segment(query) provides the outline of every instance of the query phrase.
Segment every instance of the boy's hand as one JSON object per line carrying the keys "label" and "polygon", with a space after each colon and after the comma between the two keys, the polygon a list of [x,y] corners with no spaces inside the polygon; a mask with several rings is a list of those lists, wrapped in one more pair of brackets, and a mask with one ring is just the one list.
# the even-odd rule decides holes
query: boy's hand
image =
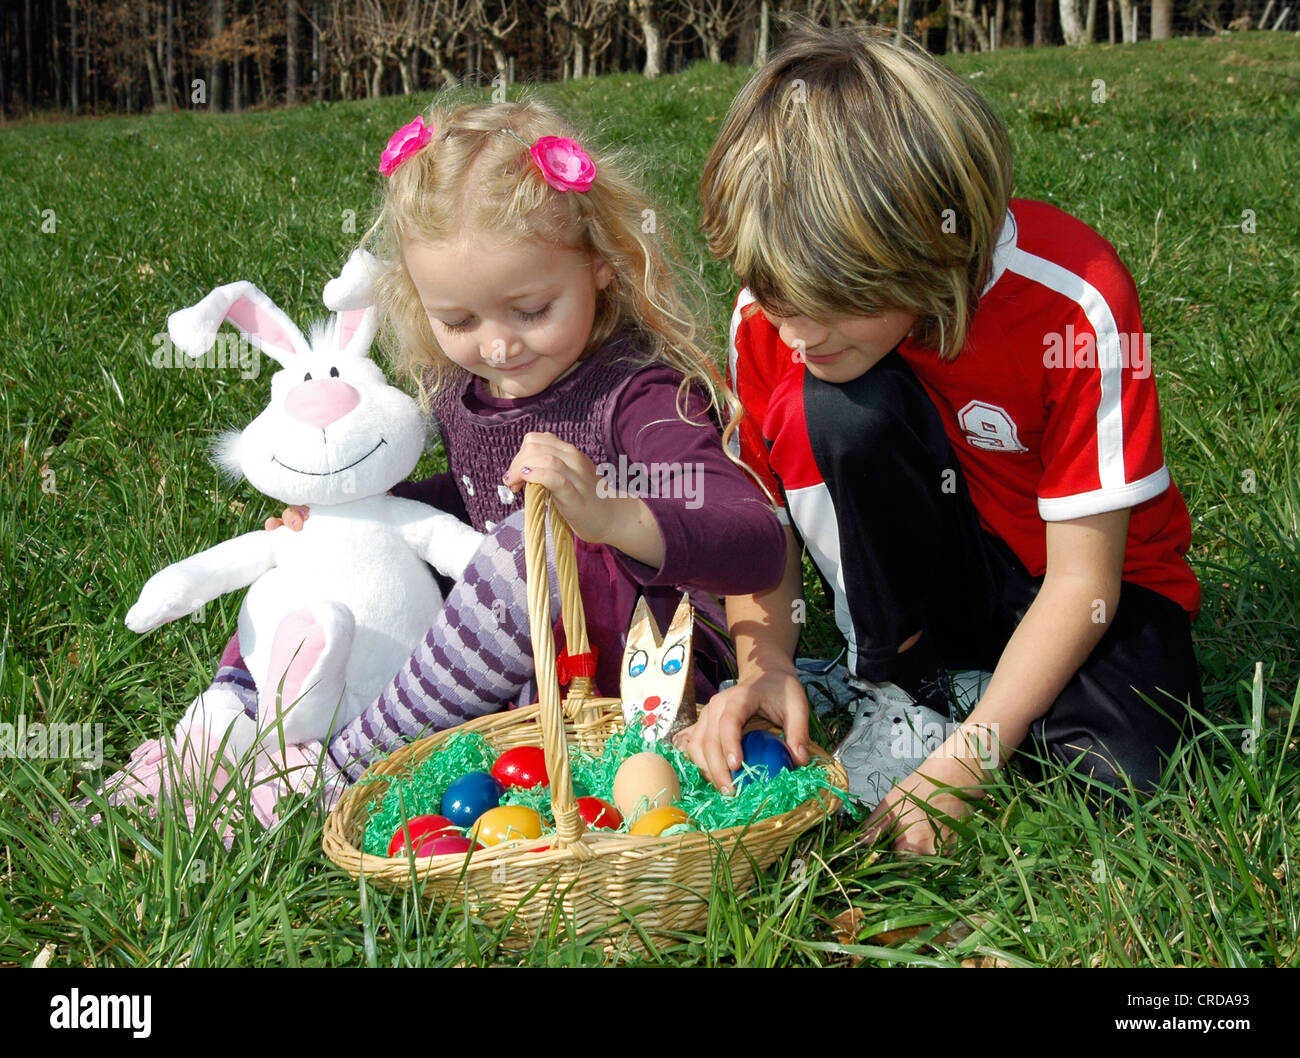
{"label": "boy's hand", "polygon": [[264,528],[269,531],[276,529],[283,525],[287,526],[295,532],[302,530],[305,521],[309,514],[309,508],[304,506],[286,507],[280,518],[270,517],[264,522]]}
{"label": "boy's hand", "polygon": [[[982,796],[979,786],[988,780],[989,774],[981,764],[981,757],[987,760],[990,748],[986,740],[973,747],[970,738],[980,738],[960,728],[917,768],[890,791],[868,818],[864,836],[872,844],[886,833],[892,833],[895,852],[907,855],[932,855],[944,849],[953,839],[952,831],[936,815],[941,814],[955,819],[964,817],[973,810],[971,799]],[[958,795],[957,789],[964,790],[965,797]]]}
{"label": "boy's hand", "polygon": [[797,766],[805,765],[809,758],[809,709],[806,696],[794,668],[767,669],[758,677],[718,693],[700,710],[697,723],[677,734],[674,744],[689,756],[713,785],[724,793],[733,791],[731,772],[742,765],[741,734],[747,722],[757,714],[782,728],[789,748]]}

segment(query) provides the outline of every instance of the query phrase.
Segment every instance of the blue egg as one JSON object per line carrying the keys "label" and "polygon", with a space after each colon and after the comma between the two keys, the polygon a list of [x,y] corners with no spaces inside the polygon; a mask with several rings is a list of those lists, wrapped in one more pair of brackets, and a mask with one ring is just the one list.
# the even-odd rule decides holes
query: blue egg
{"label": "blue egg", "polygon": [[448,787],[441,801],[441,814],[460,827],[469,827],[485,812],[499,804],[504,788],[493,776],[485,772],[471,772],[456,779]]}
{"label": "blue egg", "polygon": [[[767,731],[752,731],[743,736],[741,745],[744,763],[754,769],[758,778],[766,781],[782,771],[794,769],[795,765],[785,742],[777,736]],[[755,773],[746,776],[741,768],[732,772],[732,781],[738,789]]]}

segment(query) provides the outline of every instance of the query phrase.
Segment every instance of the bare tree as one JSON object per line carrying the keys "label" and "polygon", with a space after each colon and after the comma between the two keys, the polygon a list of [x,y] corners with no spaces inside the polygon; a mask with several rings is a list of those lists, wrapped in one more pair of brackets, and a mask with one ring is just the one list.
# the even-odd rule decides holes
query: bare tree
{"label": "bare tree", "polygon": [[298,0],[285,0],[286,88],[285,95],[287,103],[292,104],[297,103],[300,90],[299,67],[299,7]]}
{"label": "bare tree", "polygon": [[155,49],[156,47],[153,4],[145,0],[139,0],[137,7],[138,23],[138,43],[142,48],[150,90],[151,108],[156,111],[164,108],[161,73]]}
{"label": "bare tree", "polygon": [[565,63],[574,78],[586,76],[592,72],[595,58],[609,45],[609,25],[617,0],[559,0],[548,5],[546,15],[548,22],[562,27],[567,31],[569,50]]}
{"label": "bare tree", "polygon": [[[983,6],[976,12],[976,0],[952,0],[953,4],[951,11],[954,18],[959,20],[973,33],[978,51],[988,51],[992,48],[988,30],[988,21]],[[1073,1],[1071,0],[1061,0],[1062,5]]]}
{"label": "bare tree", "polygon": [[370,74],[367,80],[368,94],[373,97],[380,94],[382,78],[388,68],[395,65],[398,69],[404,95],[410,95],[414,89],[412,81],[412,58],[417,52],[420,3],[416,0],[357,0],[353,15],[355,32],[370,66]]}
{"label": "bare tree", "polygon": [[340,97],[345,100],[352,98],[352,80],[353,68],[364,55],[363,48],[355,32],[354,18],[347,0],[329,0],[314,6],[314,11],[321,15],[321,25],[309,18],[320,39],[323,50],[333,61],[337,70]]}
{"label": "bare tree", "polygon": [[519,14],[517,0],[476,0],[473,15],[474,25],[486,42],[498,74],[506,84],[511,81],[511,66],[508,56],[509,39],[519,24]]}
{"label": "bare tree", "polygon": [[737,29],[749,6],[746,0],[686,0],[684,18],[698,36],[710,62],[720,63],[722,47]]}
{"label": "bare tree", "polygon": [[417,3],[416,39],[420,52],[429,58],[444,85],[455,86],[457,78],[451,67],[474,13],[472,0],[431,0],[424,3]]}
{"label": "bare tree", "polygon": [[659,0],[627,0],[627,9],[639,28],[646,57],[643,73],[646,78],[654,78],[660,76],[664,69],[664,58],[667,42],[664,31],[662,4]]}

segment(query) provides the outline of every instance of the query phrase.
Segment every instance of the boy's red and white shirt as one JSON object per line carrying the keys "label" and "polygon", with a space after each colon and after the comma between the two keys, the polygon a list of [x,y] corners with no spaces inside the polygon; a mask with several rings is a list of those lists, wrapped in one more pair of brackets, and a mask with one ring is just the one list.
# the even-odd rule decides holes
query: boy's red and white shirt
{"label": "boy's red and white shirt", "polygon": [[[1183,557],[1190,544],[1190,518],[1164,462],[1156,385],[1151,371],[1150,342],[1142,326],[1135,283],[1110,244],[1081,221],[1047,203],[1014,199],[995,248],[992,270],[961,354],[951,363],[905,339],[898,349],[938,408],[983,525],[1010,545],[1032,576],[1042,576],[1046,567],[1046,524],[1131,507],[1123,577],[1171,598],[1192,614],[1200,608],[1200,586]],[[833,541],[814,539],[834,519],[833,500],[814,461],[803,409],[803,365],[785,345],[747,289],[741,289],[731,321],[728,378],[746,410],[738,432],[740,455],[790,511],[829,581],[843,584],[845,574]]]}

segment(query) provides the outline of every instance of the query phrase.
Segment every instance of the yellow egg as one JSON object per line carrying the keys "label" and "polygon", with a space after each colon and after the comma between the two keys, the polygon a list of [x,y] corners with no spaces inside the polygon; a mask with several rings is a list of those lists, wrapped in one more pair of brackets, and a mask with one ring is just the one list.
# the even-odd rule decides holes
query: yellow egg
{"label": "yellow egg", "polygon": [[629,829],[629,834],[644,836],[658,836],[666,829],[676,824],[689,823],[689,818],[685,811],[675,806],[670,805],[652,809],[640,817]]}
{"label": "yellow egg", "polygon": [[469,836],[486,847],[507,841],[525,839],[536,839],[542,835],[542,819],[534,809],[516,805],[504,805],[487,810],[473,825]]}
{"label": "yellow egg", "polygon": [[671,764],[658,753],[647,751],[630,756],[619,768],[615,777],[612,795],[615,806],[625,818],[634,818],[639,812],[665,805],[670,805],[680,797],[681,791],[679,780]]}

